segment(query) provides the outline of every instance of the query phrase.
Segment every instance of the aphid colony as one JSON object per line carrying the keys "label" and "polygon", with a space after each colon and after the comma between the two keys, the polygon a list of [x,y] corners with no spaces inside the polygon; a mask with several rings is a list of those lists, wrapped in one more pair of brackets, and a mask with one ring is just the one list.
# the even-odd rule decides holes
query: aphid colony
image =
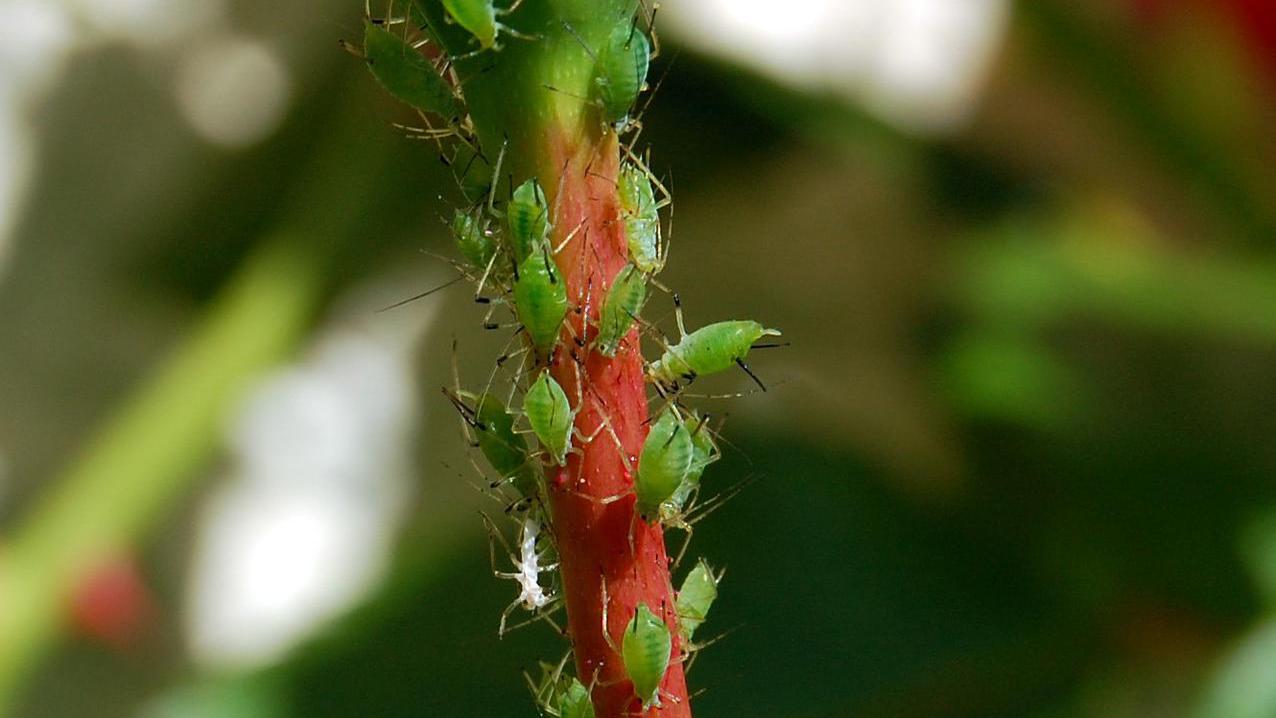
{"label": "aphid colony", "polygon": [[[644,337],[660,349],[645,370],[655,401],[648,432],[633,467],[631,489],[602,503],[633,497],[636,521],[684,531],[689,539],[694,522],[720,501],[697,503],[704,471],[722,456],[709,417],[685,406],[685,388],[697,378],[739,367],[757,381],[744,359],[761,338],[780,334],[754,321],[721,321],[686,333],[680,302],[672,291],[679,338],[673,342],[642,317],[651,285],[669,291],[654,278],[664,268],[669,240],[661,225],[661,211],[671,202],[667,191],[632,149],[625,148],[616,181],[617,221],[622,223],[628,262],[606,281],[596,316],[569,294],[557,258],[579,228],[560,227],[556,204],[537,178],[501,175],[505,148],[480,147],[453,63],[474,55],[500,52],[502,35],[536,43],[538,37],[510,28],[522,0],[500,8],[491,0],[401,0],[402,17],[366,18],[363,47],[355,51],[386,91],[414,109],[426,125],[416,133],[437,142],[450,137],[458,141],[451,160],[468,205],[455,210],[448,225],[460,258],[454,267],[475,285],[475,300],[488,306],[485,328],[516,327],[524,348],[504,354],[482,389],[443,389],[462,419],[463,431],[482,459],[473,462],[518,528],[511,542],[490,517],[483,517],[493,541],[492,570],[496,576],[513,580],[520,592],[500,616],[500,634],[536,620],[552,622],[561,591],[552,572],[556,565],[546,471],[569,465],[570,456],[596,440],[613,442],[627,464],[631,462],[607,422],[588,435],[575,426],[578,412],[595,399],[578,369],[590,352],[609,357]],[[701,560],[686,574],[673,606],[638,605],[618,641],[608,634],[606,583],[603,587],[603,634],[644,710],[661,704],[661,682],[671,662],[685,660],[703,645],[692,641],[712,607],[722,575]],[[618,19],[600,47],[589,47],[570,26],[566,28],[596,65],[588,103],[596,109],[603,131],[624,134],[639,123],[633,107],[645,87],[654,39],[646,9],[635,0],[634,12]],[[565,676],[566,657],[557,664],[544,664],[540,680],[527,679],[542,713],[563,718],[595,716],[591,698],[597,676]],[[469,34],[465,53],[450,56],[442,49],[434,16]],[[570,394],[549,372],[550,363],[567,355],[577,370]],[[581,337],[566,318],[574,311],[589,323]],[[499,568],[495,544],[504,546],[512,571]],[[510,626],[507,619],[521,607],[533,617]],[[493,322],[493,313],[502,308],[510,313],[512,324]],[[682,655],[673,655],[676,632]]]}

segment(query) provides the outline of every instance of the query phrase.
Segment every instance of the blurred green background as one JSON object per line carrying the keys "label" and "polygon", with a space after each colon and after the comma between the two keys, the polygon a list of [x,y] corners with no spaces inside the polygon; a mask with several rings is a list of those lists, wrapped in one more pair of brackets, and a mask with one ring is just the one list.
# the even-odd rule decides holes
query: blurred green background
{"label": "blurred green background", "polygon": [[[750,476],[755,482],[697,529],[692,550],[728,570],[708,631],[729,634],[698,658],[690,675],[698,716],[1072,716],[1250,718],[1276,714],[1276,161],[1276,7],[1262,0],[787,2],[666,1],[654,76],[664,78],[643,122],[654,168],[673,190],[673,246],[664,281],[680,290],[691,324],[744,316],[783,328],[792,345],[751,360],[772,391],[718,404],[732,448],[705,479],[720,489]],[[480,312],[461,286],[387,313],[374,310],[448,279],[450,248],[440,219],[458,199],[436,147],[394,126],[413,122],[336,43],[361,31],[358,1],[1,0],[0,15],[0,714],[28,717],[248,718],[534,714],[520,671],[561,656],[561,643],[540,625],[497,640],[497,617],[516,591],[490,575],[479,509],[488,509],[440,386],[450,384],[454,336],[463,380],[478,383],[504,339],[479,330]],[[747,391],[747,379],[729,375],[707,389]]]}

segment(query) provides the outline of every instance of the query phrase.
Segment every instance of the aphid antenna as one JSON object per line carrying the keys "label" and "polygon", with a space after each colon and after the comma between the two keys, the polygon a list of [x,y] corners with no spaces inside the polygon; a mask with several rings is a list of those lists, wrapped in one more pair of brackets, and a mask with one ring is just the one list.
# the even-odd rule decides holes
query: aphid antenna
{"label": "aphid antenna", "polygon": [[[495,163],[492,176],[492,181],[489,185],[488,198],[488,213],[494,215],[498,216],[495,210],[495,197],[501,174],[501,169],[509,142],[508,134],[503,139],[502,144]],[[510,181],[510,194],[512,199],[512,175]]]}
{"label": "aphid antenna", "polygon": [[465,279],[463,275],[426,291],[384,307],[378,309],[373,313],[380,313],[401,307],[412,302],[425,298],[433,294],[449,287]]}
{"label": "aphid antenna", "polygon": [[561,22],[563,26],[574,39],[579,43],[582,48],[596,64],[599,62],[599,57],[588,45],[571,24],[564,18]]}

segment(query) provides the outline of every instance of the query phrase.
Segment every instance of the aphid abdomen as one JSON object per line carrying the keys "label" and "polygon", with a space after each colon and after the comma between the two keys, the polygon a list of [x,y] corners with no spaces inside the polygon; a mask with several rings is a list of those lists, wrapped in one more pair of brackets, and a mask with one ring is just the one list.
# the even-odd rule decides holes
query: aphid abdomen
{"label": "aphid abdomen", "polygon": [[496,247],[490,236],[485,232],[479,219],[473,214],[467,213],[460,210],[456,210],[451,227],[458,249],[467,262],[477,269],[482,270],[487,267],[496,251]]}
{"label": "aphid abdomen", "polygon": [[548,249],[542,246],[540,251],[528,257],[519,267],[513,290],[518,317],[537,351],[542,354],[548,353],[556,344],[568,307],[566,287],[548,254]]}
{"label": "aphid abdomen", "polygon": [[659,272],[663,264],[660,248],[660,233],[659,216],[653,188],[650,180],[642,169],[631,162],[623,167],[618,178],[618,192],[623,218],[627,245],[631,261],[644,273],[653,274]]}
{"label": "aphid abdomen", "polygon": [[629,331],[640,312],[646,299],[646,279],[634,265],[626,265],[617,275],[606,296],[600,313],[599,330],[596,340],[596,348],[602,355],[610,357],[614,355],[621,341]]}
{"label": "aphid abdomen", "polygon": [[633,619],[626,628],[621,645],[621,654],[625,669],[633,685],[637,697],[642,700],[644,710],[652,706],[659,705],[659,686],[669,665],[672,649],[672,636],[666,624],[650,610],[645,603],[639,603]]}
{"label": "aphid abdomen", "polygon": [[560,385],[545,370],[528,390],[524,398],[524,411],[533,430],[556,464],[565,465],[570,442],[574,416],[567,397]]}
{"label": "aphid abdomen", "polygon": [[660,506],[675,493],[690,471],[694,451],[691,436],[683,423],[672,409],[667,409],[653,425],[643,445],[634,486],[636,497],[636,509],[643,520],[649,522],[658,517]]}
{"label": "aphid abdomen", "polygon": [[645,83],[650,57],[650,44],[644,33],[627,19],[614,27],[599,57],[599,69],[596,82],[605,120],[610,124],[624,125],[635,102]]}
{"label": "aphid abdomen", "polygon": [[535,179],[528,179],[514,191],[507,209],[507,220],[510,232],[511,249],[517,262],[521,263],[536,250],[548,237],[551,227],[548,220],[548,204],[541,186]]}
{"label": "aphid abdomen", "polygon": [[779,335],[779,331],[764,328],[761,324],[750,320],[735,320],[715,323],[699,329],[685,337],[677,348],[679,357],[697,375],[705,375],[720,372],[732,367],[737,360],[743,360],[747,355],[753,343],[765,335]]}
{"label": "aphid abdomen", "polygon": [[462,110],[453,88],[428,59],[402,37],[372,22],[365,22],[364,55],[370,70],[379,83],[394,97],[419,110],[437,115],[450,123],[458,122]]}
{"label": "aphid abdomen", "polygon": [[472,34],[479,42],[481,49],[489,49],[495,44],[497,32],[496,12],[493,0],[442,0],[443,5],[453,20]]}

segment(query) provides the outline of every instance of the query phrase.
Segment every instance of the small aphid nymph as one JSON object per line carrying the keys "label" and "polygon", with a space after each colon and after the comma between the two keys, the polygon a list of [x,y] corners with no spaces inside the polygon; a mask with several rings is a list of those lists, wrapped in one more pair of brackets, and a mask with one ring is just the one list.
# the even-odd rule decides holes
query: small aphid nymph
{"label": "small aphid nymph", "polygon": [[439,116],[450,124],[456,124],[464,112],[453,88],[434,65],[415,47],[398,34],[368,20],[365,24],[364,56],[369,69],[380,84],[393,96],[418,110]]}
{"label": "small aphid nymph", "polygon": [[568,452],[570,448],[575,414],[562,387],[550,375],[549,371],[545,369],[527,391],[524,397],[523,410],[534,432],[549,454],[554,463],[560,466],[566,466]]}
{"label": "small aphid nymph", "polygon": [[626,628],[621,643],[621,655],[625,670],[633,685],[636,695],[642,702],[643,711],[660,704],[659,689],[670,662],[672,650],[672,636],[668,626],[643,603],[638,605],[635,615]]}
{"label": "small aphid nymph", "polygon": [[630,260],[639,270],[648,275],[659,273],[663,268],[665,260],[661,239],[659,211],[660,206],[656,199],[651,179],[645,169],[631,162],[622,167],[617,179],[618,193]]}
{"label": "small aphid nymph", "polygon": [[473,268],[482,271],[486,269],[496,253],[496,245],[492,238],[486,231],[477,213],[465,212],[457,209],[450,227],[460,253]]}
{"label": "small aphid nymph", "polygon": [[[481,452],[499,476],[496,485],[511,484],[522,498],[529,498],[537,495],[540,483],[539,469],[532,459],[525,439],[513,430],[514,418],[500,400],[488,393],[479,398],[465,392],[455,394],[445,390],[446,394],[460,413],[464,422],[475,432],[475,440]],[[466,403],[466,399],[477,402],[473,409]]]}
{"label": "small aphid nymph", "polygon": [[594,343],[598,352],[607,357],[614,356],[621,342],[632,327],[646,300],[646,277],[633,265],[626,265],[617,275],[607,293],[600,312],[598,333]]}
{"label": "small aphid nymph", "polygon": [[671,406],[666,409],[652,426],[646,438],[640,455],[638,469],[634,484],[637,512],[644,521],[651,523],[659,518],[662,504],[669,500],[683,483],[691,469],[695,450],[690,432]]}
{"label": "small aphid nymph", "polygon": [[668,347],[661,357],[650,365],[648,374],[658,385],[667,389],[675,389],[680,382],[688,383],[699,376],[721,372],[736,364],[747,371],[744,361],[754,343],[763,336],[780,336],[781,331],[766,328],[757,322],[748,320],[716,322],[684,336],[678,344]]}
{"label": "small aphid nymph", "polygon": [[543,357],[549,354],[557,343],[562,325],[568,311],[568,302],[565,284],[549,254],[549,247],[542,245],[539,251],[529,256],[519,265],[513,288],[517,316],[537,352]]}
{"label": "small aphid nymph", "polygon": [[610,32],[605,45],[598,53],[595,85],[605,121],[613,127],[618,134],[623,134],[631,124],[630,113],[639,95],[645,88],[651,53],[651,46],[647,37],[634,20],[625,19],[617,23]]}
{"label": "small aphid nymph", "polygon": [[526,181],[513,191],[512,197],[506,210],[510,245],[516,261],[520,263],[524,261],[545,243],[552,228],[549,222],[549,210],[544,191],[535,178]]}
{"label": "small aphid nymph", "polygon": [[707,563],[702,558],[684,579],[676,598],[676,611],[679,631],[684,643],[689,644],[698,628],[703,624],[718,594],[717,587],[722,577],[722,573],[715,574]]}

